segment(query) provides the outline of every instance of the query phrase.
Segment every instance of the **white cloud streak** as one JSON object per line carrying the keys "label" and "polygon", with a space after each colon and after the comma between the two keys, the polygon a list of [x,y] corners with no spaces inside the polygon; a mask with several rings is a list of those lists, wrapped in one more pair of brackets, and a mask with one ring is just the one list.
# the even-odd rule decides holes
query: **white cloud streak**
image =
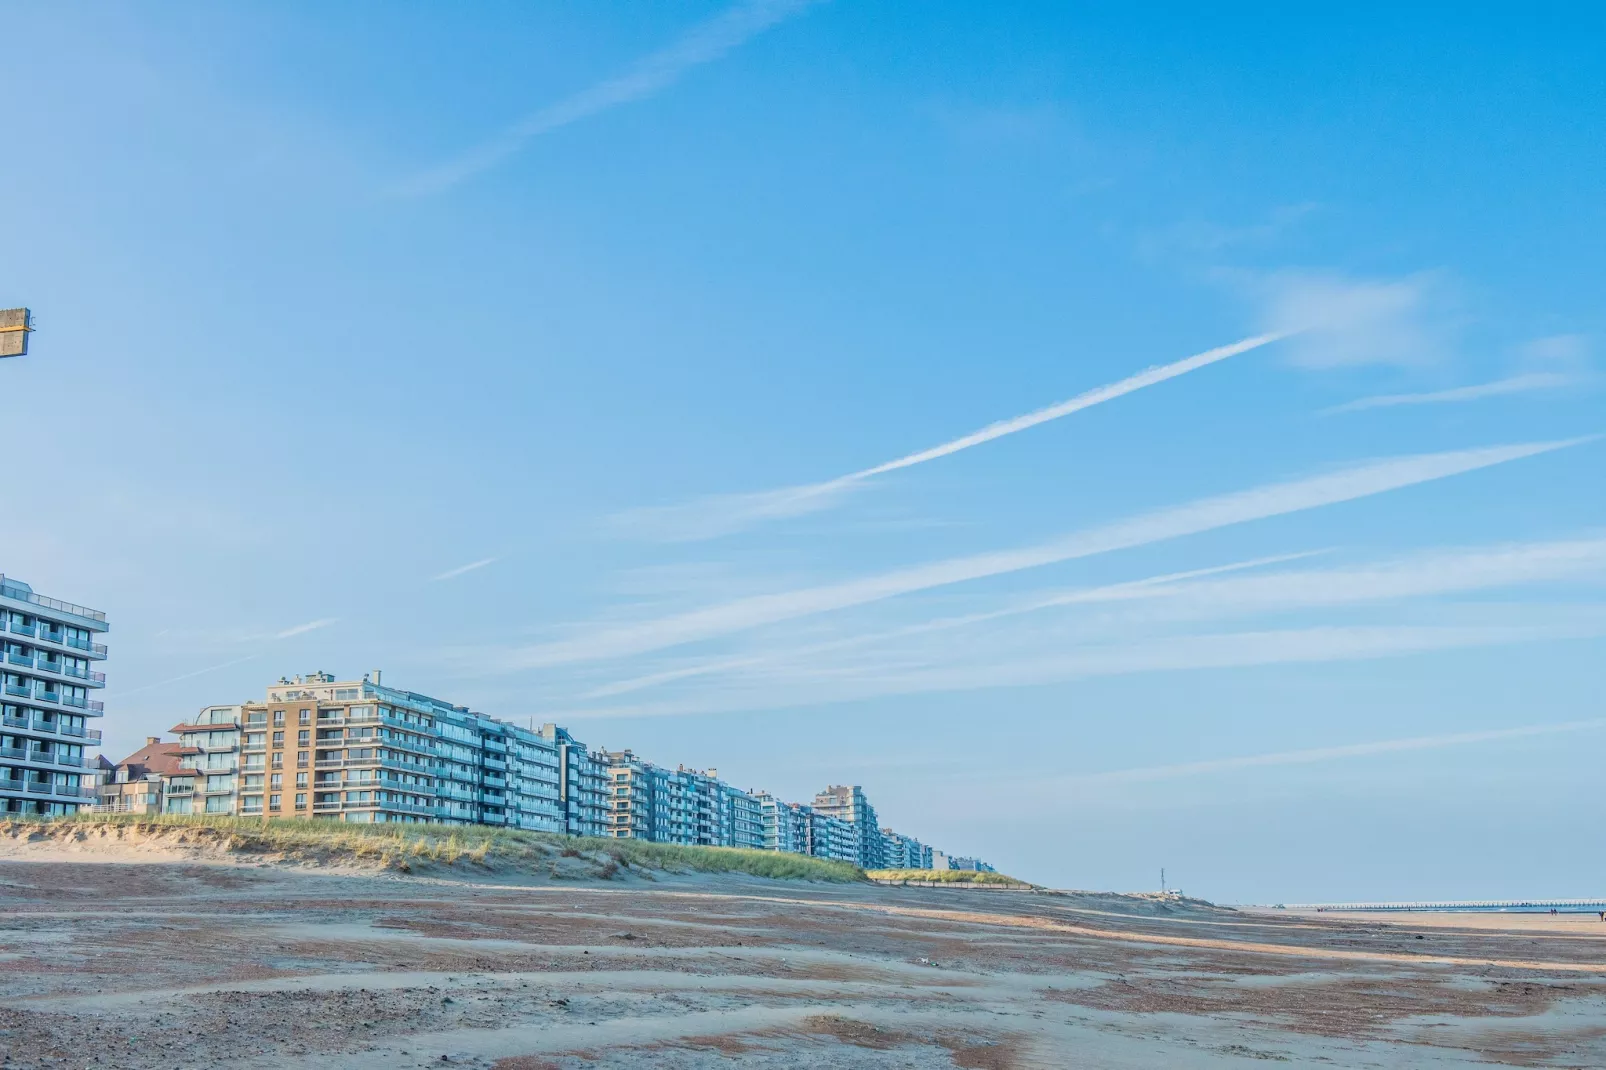
{"label": "white cloud streak", "polygon": [[698,25],[670,45],[639,60],[623,73],[532,113],[494,139],[453,160],[418,175],[395,188],[398,194],[415,196],[440,192],[492,167],[519,151],[530,139],[592,117],[612,109],[651,97],[679,81],[690,70],[718,59],[755,36],[811,6],[816,0],[745,0]]}
{"label": "white cloud streak", "polygon": [[1514,376],[1490,382],[1430,392],[1384,395],[1362,398],[1324,410],[1324,414],[1335,414],[1379,408],[1413,405],[1468,402],[1494,397],[1556,389],[1574,384],[1579,381],[1575,376],[1559,373],[1536,372]]}
{"label": "white cloud streak", "polygon": [[999,610],[938,619],[871,634],[857,635],[780,652],[710,660],[608,684],[585,693],[582,697],[588,699],[615,696],[694,677],[743,669],[943,630],[962,627],[1053,606],[1121,599],[1154,585],[1169,584],[1194,578],[1254,568],[1309,557],[1323,551],[1308,551],[1156,576],[1124,583],[1066,592]]}
{"label": "white cloud streak", "polygon": [[1267,330],[1299,333],[1290,355],[1294,364],[1313,369],[1379,364],[1412,367],[1443,362],[1451,352],[1454,321],[1444,279],[1436,274],[1420,274],[1401,279],[1355,279],[1330,273],[1282,272],[1257,281],[1255,285],[1265,303],[1263,322]]}
{"label": "white cloud streak", "polygon": [[1598,730],[1606,726],[1606,718],[1504,729],[1458,733],[1270,753],[1048,778],[1044,786],[1073,786],[1136,782],[1149,782],[1247,769],[1316,763],[1386,754],[1433,749],[1514,739]]}
{"label": "white cloud streak", "polygon": [[271,637],[276,640],[286,639],[329,626],[337,622],[339,618],[323,618],[295,626],[276,633]]}
{"label": "white cloud streak", "polygon": [[1094,388],[1069,399],[1013,418],[1002,420],[933,447],[827,481],[747,494],[719,495],[680,505],[630,510],[616,518],[621,527],[651,533],[672,540],[692,540],[733,533],[765,521],[809,514],[833,507],[850,491],[873,477],[932,461],[1072,414],[1288,337],[1293,331],[1275,331],[1240,340],[1164,365],[1152,366],[1116,382]]}
{"label": "white cloud streak", "polygon": [[1370,565],[1323,569],[1290,570],[1222,580],[1209,578],[1313,556],[1311,552],[1270,557],[1096,587],[1056,591],[1024,598],[997,610],[936,619],[891,630],[845,637],[828,642],[738,657],[712,659],[604,685],[582,695],[586,699],[611,697],[701,676],[746,672],[767,667],[790,666],[800,677],[813,670],[798,664],[822,654],[878,645],[940,631],[977,625],[1051,609],[1133,602],[1160,603],[1159,614],[1171,617],[1212,617],[1352,605],[1583,577],[1606,571],[1606,537],[1443,550]]}
{"label": "white cloud streak", "polygon": [[900,665],[891,661],[852,671],[824,672],[815,667],[739,682],[720,691],[682,699],[608,707],[576,707],[549,714],[568,718],[618,718],[699,715],[811,706],[886,696],[1044,685],[1084,679],[1147,673],[1245,668],[1284,664],[1314,664],[1397,657],[1478,647],[1600,637],[1606,627],[1606,617],[1597,611],[1556,623],[1533,623],[1487,626],[1362,625],[1261,630],[1172,637],[1115,644],[1084,645],[1040,657],[958,665],[949,662]]}
{"label": "white cloud streak", "polygon": [[494,556],[466,564],[446,571],[431,577],[430,582],[438,582],[450,580],[490,565],[500,560]]}
{"label": "white cloud streak", "polygon": [[165,686],[257,659],[261,655],[253,654],[244,657],[190,672],[171,678],[124,691],[117,692],[118,697],[122,698],[160,687]]}
{"label": "white cloud streak", "polygon": [[833,584],[747,598],[659,619],[601,629],[569,639],[530,646],[511,653],[503,667],[513,670],[634,655],[782,621],[857,606],[919,591],[1148,544],[1255,520],[1348,501],[1552,451],[1586,439],[1510,445],[1390,458],[1324,475],[1209,498],[1084,531],[1041,545],[956,558]]}

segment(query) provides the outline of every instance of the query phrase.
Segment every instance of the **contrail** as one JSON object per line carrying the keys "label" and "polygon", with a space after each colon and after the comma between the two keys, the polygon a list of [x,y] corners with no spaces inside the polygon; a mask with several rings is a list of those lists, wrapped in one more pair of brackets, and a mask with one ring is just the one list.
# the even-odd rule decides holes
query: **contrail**
{"label": "contrail", "polygon": [[[1062,605],[1118,600],[1149,589],[1192,579],[1229,573],[1312,557],[1327,551],[1297,552],[1154,576],[1091,588],[1059,592],[1052,596],[993,611],[941,618],[874,633],[852,636],[797,648],[784,652],[785,660],[937,631],[962,627],[1004,617]],[[689,678],[780,661],[784,658],[771,653],[709,660],[700,663],[606,684],[581,694],[582,699],[610,697]]]}
{"label": "contrail", "polygon": [[871,603],[911,593],[1143,545],[1252,521],[1362,498],[1592,441],[1593,437],[1529,443],[1394,457],[1314,477],[1208,498],[1075,533],[1047,543],[944,560],[832,584],[746,598],[669,617],[603,629],[574,638],[536,645],[514,652],[507,667],[514,670],[633,655],[732,633],[750,628]]}
{"label": "contrail", "polygon": [[495,165],[520,149],[529,139],[623,105],[650,97],[675,83],[690,69],[716,60],[753,37],[810,6],[817,0],[746,0],[696,26],[672,44],[636,62],[627,71],[534,112],[491,141],[454,160],[419,175],[395,188],[402,195],[418,195],[439,192]]}
{"label": "contrail", "polygon": [[1095,388],[1069,399],[1024,415],[991,424],[977,431],[934,447],[842,477],[832,483],[856,481],[933,460],[1094,406],[1287,337],[1293,332],[1284,331],[1258,335],[1168,364],[1148,368],[1115,383]]}
{"label": "contrail", "polygon": [[1437,404],[1473,401],[1491,397],[1553,389],[1571,385],[1579,381],[1577,376],[1559,373],[1540,372],[1519,375],[1491,382],[1423,393],[1385,395],[1363,398],[1322,410],[1325,415],[1404,405]]}
{"label": "contrail", "polygon": [[165,680],[145,685],[126,691],[118,692],[119,697],[125,697],[158,687],[164,686],[256,659],[261,655],[253,654],[248,656],[198,670]]}
{"label": "contrail", "polygon": [[1146,767],[1054,778],[1052,783],[1062,785],[1122,782],[1144,782],[1240,769],[1310,763],[1380,754],[1429,749],[1510,739],[1592,730],[1606,727],[1606,718],[1564,723],[1410,738]]}
{"label": "contrail", "polygon": [[1257,335],[1164,365],[1152,366],[1114,383],[1100,386],[1061,402],[992,424],[942,444],[823,482],[754,493],[717,496],[682,505],[631,510],[619,518],[625,526],[666,527],[670,539],[697,539],[735,532],[763,520],[803,515],[828,508],[844,493],[872,477],[922,464],[1049,422],[1296,334],[1291,330]]}
{"label": "contrail", "polygon": [[276,640],[289,638],[328,626],[337,622],[338,618],[323,618],[289,628],[274,634],[272,638]]}
{"label": "contrail", "polygon": [[438,582],[452,579],[467,573],[487,566],[494,563],[499,559],[495,557],[483,559],[451,569],[431,577],[431,582]]}

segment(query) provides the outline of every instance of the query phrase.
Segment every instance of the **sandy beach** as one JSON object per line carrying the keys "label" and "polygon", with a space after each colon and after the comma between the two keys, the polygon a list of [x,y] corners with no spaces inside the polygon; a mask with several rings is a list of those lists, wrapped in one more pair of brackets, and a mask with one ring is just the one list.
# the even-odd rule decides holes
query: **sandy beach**
{"label": "sandy beach", "polygon": [[708,1067],[1242,1067],[1274,1062],[1362,1067],[1606,1066],[1606,937],[1578,919],[1426,916],[1377,918],[1255,913],[1141,897],[823,885],[727,875],[622,874],[614,879],[509,880],[469,873],[425,876],[102,854],[13,845],[0,861],[0,1067],[461,1067],[513,1070],[625,1066]]}

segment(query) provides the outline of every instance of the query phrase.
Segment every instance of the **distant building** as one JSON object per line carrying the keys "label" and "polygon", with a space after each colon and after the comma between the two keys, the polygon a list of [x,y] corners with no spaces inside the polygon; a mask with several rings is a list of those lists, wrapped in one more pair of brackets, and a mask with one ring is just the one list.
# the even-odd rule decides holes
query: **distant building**
{"label": "distant building", "polygon": [[815,796],[812,809],[819,815],[840,820],[848,824],[853,843],[851,860],[864,869],[882,868],[882,847],[880,830],[875,809],[871,805],[861,786],[831,785]]}
{"label": "distant building", "polygon": [[811,854],[810,824],[813,809],[802,804],[786,802],[766,792],[758,792],[754,797],[759,806],[761,829],[761,845],[764,849],[799,854]]}
{"label": "distant building", "polygon": [[882,840],[882,868],[895,869],[931,869],[932,852],[930,847],[911,837],[900,834],[889,828],[885,828],[881,830]]}
{"label": "distant building", "polygon": [[718,777],[718,771],[656,765],[629,751],[592,751],[555,723],[531,730],[429,696],[385,686],[378,672],[344,682],[323,671],[277,681],[261,701],[204,707],[191,721],[174,726],[176,744],[147,741],[170,761],[140,761],[141,752],[106,770],[109,784],[150,780],[147,788],[104,789],[102,806],[127,808],[156,806],[162,813],[321,817],[349,822],[473,824],[658,843],[767,849],[836,860],[867,868],[989,867],[974,859],[954,859],[907,835],[882,828],[861,786],[832,785],[807,805],[737,788]]}
{"label": "distant building", "polygon": [[421,694],[384,686],[378,672],[347,682],[319,672],[272,684],[261,702],[205,707],[192,722],[178,725],[180,772],[163,775],[165,813],[223,813],[285,817],[325,817],[351,822],[477,824],[594,836],[602,832],[602,772],[578,741],[555,725],[539,733]]}
{"label": "distant building", "polygon": [[548,722],[538,731],[541,736],[554,744],[559,760],[559,794],[565,834],[572,836],[603,837],[607,833],[607,769],[600,757],[591,753],[566,730]]}
{"label": "distant building", "polygon": [[630,750],[599,753],[595,756],[604,766],[607,785],[605,835],[611,838],[648,840],[652,842],[707,846],[762,847],[765,839],[761,798],[736,788],[718,778],[716,770],[701,771],[680,767],[672,770],[641,759]]}
{"label": "distant building", "polygon": [[163,742],[155,736],[148,737],[144,746],[115,764],[101,758],[102,780],[98,787],[94,811],[99,813],[161,814],[164,810],[164,778],[181,772],[180,742]]}
{"label": "distant building", "polygon": [[3,649],[3,670],[0,674],[0,814],[62,815],[75,813],[95,802],[96,763],[90,754],[99,746],[101,731],[87,727],[87,721],[103,716],[103,702],[88,696],[104,686],[104,673],[90,669],[94,662],[106,659],[106,647],[93,641],[108,629],[105,613],[35,594],[28,584],[0,574],[0,645]]}
{"label": "distant building", "polygon": [[[192,721],[173,726],[172,730],[178,737],[179,770],[162,774],[164,812],[174,814],[235,814],[241,812],[243,708],[240,704],[204,707]],[[265,751],[265,746],[252,748],[252,758],[259,761]],[[261,767],[257,766],[258,772],[251,774],[260,781]],[[303,768],[302,785],[307,774]]]}

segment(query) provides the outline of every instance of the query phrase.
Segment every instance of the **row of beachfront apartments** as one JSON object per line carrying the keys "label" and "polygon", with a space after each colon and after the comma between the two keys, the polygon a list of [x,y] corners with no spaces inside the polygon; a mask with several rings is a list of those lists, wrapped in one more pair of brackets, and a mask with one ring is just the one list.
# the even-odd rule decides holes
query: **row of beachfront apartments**
{"label": "row of beachfront apartments", "polygon": [[592,750],[555,723],[527,729],[426,695],[386,686],[378,671],[346,682],[320,672],[278,681],[260,702],[210,706],[172,729],[177,741],[166,743],[155,737],[123,762],[107,765],[98,807],[128,812],[329,818],[351,822],[478,824],[582,836],[784,851],[842,861],[866,868],[977,868],[985,863],[951,856],[882,825],[861,786],[829,786],[809,803],[787,802],[767,792],[742,790],[721,779],[716,771],[660,766],[629,751]]}
{"label": "row of beachfront apartments", "polygon": [[119,812],[328,818],[353,822],[425,822],[490,825],[584,836],[779,850],[849,862],[867,868],[988,868],[976,859],[955,858],[884,826],[860,786],[830,786],[810,803],[787,802],[767,792],[737,789],[709,771],[660,766],[627,751],[590,750],[562,727],[523,728],[431,697],[385,686],[378,672],[347,682],[320,672],[271,685],[263,701],[210,706],[174,729],[176,741],[149,737],[146,746],[116,764],[94,754],[102,734],[88,724],[105,713],[102,701],[89,697],[105,685],[105,675],[91,667],[106,658],[106,647],[94,640],[108,628],[104,613],[39,595],[26,584],[0,575],[0,814],[65,815],[87,808]]}

